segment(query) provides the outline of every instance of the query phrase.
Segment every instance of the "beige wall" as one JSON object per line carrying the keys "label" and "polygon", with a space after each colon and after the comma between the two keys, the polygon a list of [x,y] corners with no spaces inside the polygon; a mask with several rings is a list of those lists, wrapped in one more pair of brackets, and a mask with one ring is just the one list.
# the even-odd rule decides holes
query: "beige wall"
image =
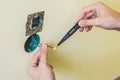
{"label": "beige wall", "polygon": [[[46,11],[45,15],[45,19],[44,26],[42,33],[39,33],[40,36],[41,34],[42,42],[46,42],[52,45],[56,45],[57,43],[63,36],[72,26],[73,25],[75,20],[80,13],[80,11],[84,6],[92,3],[98,1],[96,0],[1,0],[0,3],[0,27],[1,25],[0,34],[1,38],[0,43],[1,48],[0,51],[0,80],[31,80],[29,76],[27,74],[27,68],[29,64],[32,57],[32,55],[28,55],[24,50],[23,45],[24,47],[24,43],[27,38],[25,35],[25,26],[28,13],[29,14],[44,10],[45,11]],[[94,27],[93,30],[87,33],[85,32],[81,33],[77,32],[72,37],[59,47],[58,47],[56,51],[53,51],[49,49],[49,62],[53,65],[56,76],[56,80],[112,80],[112,79],[120,74],[120,32],[114,31],[109,31]],[[100,0],[102,1],[114,9],[120,12],[120,0]]]}

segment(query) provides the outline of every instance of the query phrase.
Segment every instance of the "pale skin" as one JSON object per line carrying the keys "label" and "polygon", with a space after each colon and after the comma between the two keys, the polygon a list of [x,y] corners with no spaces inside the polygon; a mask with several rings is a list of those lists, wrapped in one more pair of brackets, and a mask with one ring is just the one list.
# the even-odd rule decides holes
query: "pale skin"
{"label": "pale skin", "polygon": [[[117,12],[113,10],[104,4],[100,2],[96,2],[98,3],[95,3],[91,5],[85,7],[81,10],[81,14],[80,15],[77,19],[75,23],[77,23],[81,26],[80,30],[79,28],[80,32],[83,32],[85,29],[87,32],[91,30],[93,26],[99,27],[102,28],[109,30],[120,30],[120,13]],[[52,68],[48,63],[47,58],[47,45],[43,44],[39,51],[34,55],[28,70],[29,75],[31,76],[33,80],[55,80],[55,76]]]}
{"label": "pale skin", "polygon": [[34,55],[30,65],[28,69],[28,72],[32,79],[35,80],[55,80],[55,76],[53,71],[52,66],[49,65],[47,59],[47,46],[48,45],[44,44],[42,46],[36,54]]}
{"label": "pale skin", "polygon": [[91,30],[92,28],[92,26],[94,26],[102,28],[109,30],[120,30],[120,13],[117,12],[107,6],[101,2],[97,2],[97,3],[92,4],[83,8],[80,13],[80,16],[77,18],[76,23],[77,23],[81,26],[80,31],[81,32],[85,31],[84,30],[84,28],[87,32]]}

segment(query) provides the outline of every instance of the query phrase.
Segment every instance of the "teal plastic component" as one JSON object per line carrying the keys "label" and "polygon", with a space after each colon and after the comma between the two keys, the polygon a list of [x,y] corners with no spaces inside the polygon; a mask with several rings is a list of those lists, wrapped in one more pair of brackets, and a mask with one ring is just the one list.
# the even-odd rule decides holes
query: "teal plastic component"
{"label": "teal plastic component", "polygon": [[29,53],[33,51],[38,47],[40,42],[40,38],[38,34],[32,34],[26,41],[24,47],[25,51]]}

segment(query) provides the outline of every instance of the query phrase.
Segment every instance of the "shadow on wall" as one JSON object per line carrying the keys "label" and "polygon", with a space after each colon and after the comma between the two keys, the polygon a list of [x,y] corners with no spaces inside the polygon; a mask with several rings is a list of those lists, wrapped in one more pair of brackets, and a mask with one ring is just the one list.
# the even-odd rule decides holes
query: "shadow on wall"
{"label": "shadow on wall", "polygon": [[50,49],[48,49],[48,54],[49,52],[48,57],[49,57],[48,60],[51,65],[52,63],[53,68],[54,66],[58,68],[56,69],[62,71],[66,72],[72,69],[71,68],[72,65],[69,58],[61,54],[56,50],[57,51],[54,51]]}
{"label": "shadow on wall", "polygon": [[[83,74],[87,74],[87,73],[83,71],[84,64],[79,61],[80,62],[75,61],[77,62],[73,61],[72,60],[69,56],[66,56],[67,53],[65,52],[62,53],[62,52],[56,50],[54,51],[50,49],[48,49],[48,58],[49,64],[51,64],[55,70],[61,73],[64,73],[64,75],[68,75],[71,76],[71,79],[77,79],[75,78],[80,79],[82,78],[80,76]],[[87,65],[86,67],[88,67]]]}
{"label": "shadow on wall", "polygon": [[[68,73],[72,73],[77,75],[75,76],[79,75],[76,73],[82,74],[83,70],[83,67],[85,67],[83,63],[81,61],[77,61],[72,59],[71,56],[67,56],[70,54],[66,52],[61,50],[60,48],[56,50],[55,51],[50,48],[48,48],[48,58],[49,64],[50,64],[54,67],[52,68],[56,68],[56,70],[61,72]],[[52,42],[47,44],[50,44],[48,45],[54,46],[56,45]]]}

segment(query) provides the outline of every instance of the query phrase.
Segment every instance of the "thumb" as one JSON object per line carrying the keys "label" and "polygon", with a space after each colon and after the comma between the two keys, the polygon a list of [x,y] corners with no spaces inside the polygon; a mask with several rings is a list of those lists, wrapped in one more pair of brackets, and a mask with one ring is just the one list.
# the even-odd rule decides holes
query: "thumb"
{"label": "thumb", "polygon": [[96,23],[97,19],[95,18],[93,19],[86,19],[79,21],[78,25],[82,27],[87,26],[96,26],[98,24]]}
{"label": "thumb", "polygon": [[40,59],[39,64],[41,63],[45,63],[46,65],[47,61],[47,45],[45,44],[43,44],[40,50],[41,55]]}

